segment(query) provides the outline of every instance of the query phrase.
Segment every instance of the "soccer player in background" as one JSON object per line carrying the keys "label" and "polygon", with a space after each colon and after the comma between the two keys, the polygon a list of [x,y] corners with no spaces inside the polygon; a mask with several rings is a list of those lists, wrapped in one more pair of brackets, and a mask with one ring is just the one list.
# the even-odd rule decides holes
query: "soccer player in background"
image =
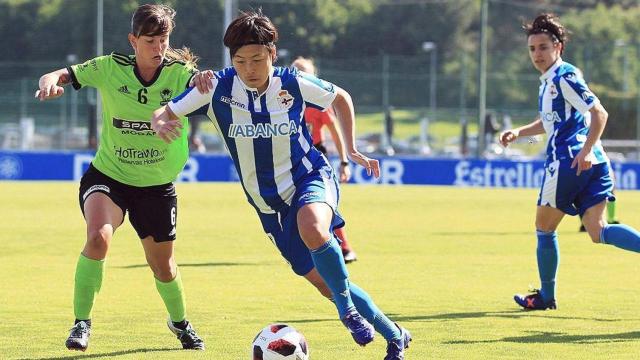
{"label": "soccer player in background", "polygon": [[[323,127],[328,128],[340,157],[339,176],[339,180],[342,184],[348,182],[351,176],[351,172],[347,155],[346,156],[344,141],[339,129],[336,124],[336,118],[333,110],[330,106],[324,112],[312,107],[306,107],[304,114],[305,121],[310,131],[313,142],[313,146],[327,157],[327,150],[324,144],[325,139],[323,131]],[[333,230],[340,241],[340,246],[346,264],[357,260],[356,254],[353,250],[348,241],[346,234],[345,226]],[[299,57],[292,62],[292,66],[301,71],[317,76],[316,68],[312,60],[303,57]]]}
{"label": "soccer player in background", "polygon": [[[173,252],[177,221],[177,196],[172,182],[181,171],[188,157],[187,135],[182,136],[170,145],[155,137],[148,120],[154,110],[195,83],[195,57],[186,47],[179,50],[170,48],[169,38],[174,27],[175,10],[165,5],[142,5],[134,12],[128,39],[134,51],[135,56],[113,53],[43,75],[39,81],[39,89],[36,95],[42,101],[64,95],[63,85],[72,84],[77,91],[83,86],[98,88],[103,104],[103,122],[99,147],[92,163],[81,179],[79,194],[79,203],[87,225],[86,242],[77,262],[75,277],[74,304],[75,323],[66,342],[67,349],[86,351],[92,324],[92,309],[103,280],[105,258],[115,231],[123,223],[126,212],[141,241],[149,265],[154,274],[156,287],[169,313],[168,327],[178,338],[185,349],[204,350],[204,343],[187,320],[184,290]],[[204,77],[197,77],[201,82],[196,85],[208,92]]]}
{"label": "soccer player in background", "polygon": [[594,243],[609,244],[629,251],[640,252],[640,233],[629,226],[617,224],[607,224],[605,213],[607,201],[614,201],[612,168],[600,142],[600,138],[606,125],[608,114],[596,96],[591,92],[577,68],[563,61],[561,56],[567,41],[567,31],[554,15],[545,13],[535,18],[533,22],[524,26],[528,41],[529,56],[534,66],[542,75],[538,103],[539,117],[529,124],[502,132],[499,139],[502,145],[506,146],[521,136],[532,136],[546,132],[549,138],[546,152],[545,173],[538,200],[535,224],[538,242],[537,249],[537,259],[541,288],[528,295],[515,295],[513,300],[524,309],[541,310],[556,308],[556,277],[559,261],[558,237],[556,230],[564,215],[581,215],[587,232]]}
{"label": "soccer player in background", "polygon": [[313,147],[310,135],[304,122],[304,111],[307,106],[325,109],[333,106],[341,123],[348,153],[353,161],[365,167],[368,173],[379,177],[379,162],[360,153],[354,146],[354,108],[350,95],[343,89],[295,69],[273,66],[276,56],[277,30],[269,18],[259,11],[243,13],[229,25],[224,36],[224,44],[229,48],[233,67],[216,72],[210,84],[214,96],[189,89],[153,114],[152,125],[159,137],[170,143],[180,136],[180,117],[191,113],[206,114],[214,122],[232,157],[249,203],[255,208],[265,231],[298,276],[303,276],[325,296],[334,302],[341,320],[358,344],[364,346],[374,339],[374,327],[387,341],[386,360],[402,360],[411,339],[409,332],[396,324],[380,311],[366,292],[350,281],[341,250],[333,233],[334,229],[343,225],[344,221],[338,211],[339,187],[334,171],[320,151]]}

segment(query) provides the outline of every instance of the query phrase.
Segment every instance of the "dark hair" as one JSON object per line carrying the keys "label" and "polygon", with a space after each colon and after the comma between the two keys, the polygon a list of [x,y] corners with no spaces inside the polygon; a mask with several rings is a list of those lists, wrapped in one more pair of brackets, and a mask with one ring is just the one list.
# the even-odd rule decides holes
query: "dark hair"
{"label": "dark hair", "polygon": [[[175,27],[175,23],[174,19],[177,12],[169,6],[158,4],[145,4],[138,7],[134,13],[131,20],[131,33],[137,38],[141,36],[149,36],[170,35]],[[174,49],[169,46],[167,50],[166,57],[170,60],[175,60],[184,62],[188,64],[195,65],[198,59],[186,46],[179,49]]]}
{"label": "dark hair", "polygon": [[549,13],[542,13],[536,17],[532,23],[526,24],[523,27],[527,36],[538,34],[547,34],[553,43],[559,42],[564,45],[568,40],[569,31],[565,29],[563,25],[559,22],[559,18],[553,14]]}
{"label": "dark hair", "polygon": [[270,50],[275,50],[275,44],[278,39],[278,32],[275,26],[267,16],[263,14],[261,8],[256,11],[246,12],[241,12],[239,16],[231,22],[225,33],[223,41],[224,45],[229,48],[232,58],[240,47],[247,45],[255,44],[267,46]]}

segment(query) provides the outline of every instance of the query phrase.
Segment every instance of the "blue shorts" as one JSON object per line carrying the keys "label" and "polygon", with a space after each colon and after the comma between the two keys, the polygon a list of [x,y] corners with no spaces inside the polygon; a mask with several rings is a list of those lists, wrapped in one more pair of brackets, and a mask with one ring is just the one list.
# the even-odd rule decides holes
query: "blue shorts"
{"label": "blue shorts", "polygon": [[609,162],[593,165],[591,169],[581,172],[580,176],[576,175],[577,168],[571,168],[572,159],[566,160],[557,160],[546,165],[543,181],[538,200],[538,206],[548,206],[556,208],[569,215],[583,215],[587,209],[605,200],[616,201],[613,193],[614,183]]}
{"label": "blue shorts", "polygon": [[281,254],[290,265],[293,271],[300,276],[305,275],[314,268],[310,252],[302,240],[298,230],[297,219],[297,211],[306,204],[321,202],[327,203],[332,209],[334,214],[329,231],[332,235],[334,229],[344,226],[344,220],[338,212],[339,191],[338,182],[331,166],[326,166],[309,174],[296,186],[297,190],[288,209],[274,214],[267,214],[258,212],[263,228],[269,238],[277,247]]}

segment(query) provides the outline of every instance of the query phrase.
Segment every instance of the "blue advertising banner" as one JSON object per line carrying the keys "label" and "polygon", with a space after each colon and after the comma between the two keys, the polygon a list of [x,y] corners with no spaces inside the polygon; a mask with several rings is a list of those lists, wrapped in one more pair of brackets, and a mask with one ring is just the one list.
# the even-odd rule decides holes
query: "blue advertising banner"
{"label": "blue advertising banner", "polygon": [[[352,165],[353,176],[351,182],[362,184],[383,184],[400,185],[404,184],[427,185],[442,185],[476,187],[522,187],[535,188],[540,186],[544,175],[543,162],[539,160],[529,161],[458,159],[442,159],[410,157],[380,157],[381,175],[377,180],[367,175],[364,168]],[[93,152],[26,152],[0,151],[0,180],[79,180],[93,158]],[[238,177],[232,162],[227,155],[196,154],[190,157],[177,181],[191,182],[204,181],[238,181]],[[638,177],[640,170],[640,163],[627,163],[613,163],[617,189],[639,190]],[[339,165],[338,159],[332,159],[333,166]]]}

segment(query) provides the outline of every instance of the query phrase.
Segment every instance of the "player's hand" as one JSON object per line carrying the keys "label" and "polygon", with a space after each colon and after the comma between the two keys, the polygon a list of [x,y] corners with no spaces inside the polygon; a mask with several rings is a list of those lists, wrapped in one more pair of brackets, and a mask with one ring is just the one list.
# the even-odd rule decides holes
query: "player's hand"
{"label": "player's hand", "polygon": [[368,157],[356,150],[351,152],[351,159],[358,164],[364,167],[367,171],[367,175],[371,176],[373,174],[374,177],[377,178],[380,176],[380,172],[379,161]]}
{"label": "player's hand", "polygon": [[34,97],[42,101],[57,98],[64,94],[64,88],[55,84],[51,84],[46,82],[41,84],[39,90],[36,91]]}
{"label": "player's hand", "polygon": [[189,84],[190,88],[191,87],[195,86],[201,94],[208,93],[212,88],[213,90],[213,85],[211,81],[214,77],[214,74],[212,70],[206,70],[201,72],[196,73],[192,78]]}
{"label": "player's hand", "polygon": [[151,127],[154,131],[161,139],[167,143],[170,143],[180,137],[181,129],[184,127],[179,119],[173,120],[169,119],[169,116],[164,108],[161,113],[154,112],[154,115],[151,121]]}
{"label": "player's hand", "polygon": [[341,183],[345,183],[349,181],[351,177],[351,170],[349,164],[345,164],[341,163],[340,165],[339,180]]}
{"label": "player's hand", "polygon": [[499,135],[499,139],[498,139],[500,143],[503,147],[507,147],[510,143],[516,140],[519,136],[519,131],[511,129],[509,130],[504,131]]}
{"label": "player's hand", "polygon": [[590,149],[588,152],[584,147],[580,151],[574,159],[572,163],[571,168],[577,168],[576,175],[580,176],[581,172],[591,169],[593,164],[593,160]]}

